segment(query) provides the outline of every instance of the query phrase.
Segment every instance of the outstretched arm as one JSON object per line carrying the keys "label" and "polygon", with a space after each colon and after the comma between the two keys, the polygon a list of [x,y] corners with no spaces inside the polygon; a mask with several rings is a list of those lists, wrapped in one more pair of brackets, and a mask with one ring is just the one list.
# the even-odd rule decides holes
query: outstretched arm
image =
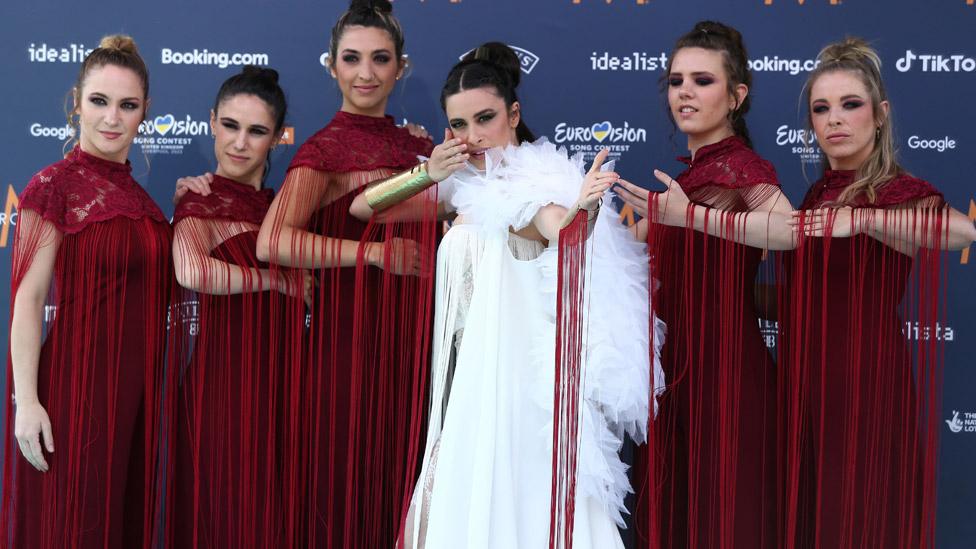
{"label": "outstretched arm", "polygon": [[870,208],[826,208],[793,212],[790,223],[794,231],[802,230],[806,236],[823,237],[829,224],[831,237],[847,237],[862,233],[874,238],[899,251],[912,255],[919,247],[954,251],[968,248],[976,238],[976,227],[969,218],[957,210],[946,205],[925,205],[924,200],[917,207],[888,209]]}
{"label": "outstretched arm", "polygon": [[225,295],[276,290],[291,295],[301,296],[301,289],[297,276],[294,281],[285,278],[283,273],[262,269],[246,267],[222,261],[211,256],[211,251],[230,235],[218,235],[212,222],[198,218],[189,217],[179,221],[174,229],[173,258],[176,277],[182,287],[202,293],[217,295]]}
{"label": "outstretched arm", "polygon": [[[796,239],[789,223],[792,206],[784,194],[778,189],[767,199],[748,212],[733,212],[692,203],[676,181],[661,171],[655,170],[655,177],[667,186],[668,190],[653,197],[657,208],[655,221],[661,224],[682,227],[689,227],[697,231],[761,249],[786,250],[796,248]],[[651,192],[625,180],[620,180],[617,190],[621,199],[632,207],[643,218],[635,226],[637,240],[645,240],[647,236],[648,208]]]}
{"label": "outstretched arm", "polygon": [[[300,167],[290,171],[281,190],[275,198],[261,226],[258,237],[257,254],[259,259],[286,266],[315,269],[356,266],[359,242],[351,240],[328,237],[309,232],[306,228],[314,212],[329,203],[326,191],[328,187],[327,174],[307,167]],[[367,243],[364,251],[366,261],[371,265],[386,269],[397,274],[420,274],[420,261],[416,243],[403,239],[392,239],[385,243]]]}
{"label": "outstretched arm", "polygon": [[[404,173],[379,181],[370,183],[369,188],[388,183],[392,184],[390,195],[410,195],[405,200],[398,202],[399,198],[384,198],[382,206],[371,202],[371,198],[375,198],[375,193],[364,192],[355,197],[350,207],[350,214],[363,221],[368,221],[372,216],[377,222],[416,221],[423,219],[427,212],[429,197],[424,191],[428,186],[439,183],[464,166],[469,157],[466,151],[467,145],[455,138],[449,129],[445,129],[445,137],[443,142],[434,148],[430,158],[427,162]],[[437,219],[447,219],[452,215],[446,203],[439,201],[437,207]]]}
{"label": "outstretched arm", "polygon": [[580,210],[585,210],[587,217],[587,237],[592,232],[602,201],[603,194],[615,183],[619,180],[619,175],[614,172],[599,171],[609,155],[608,149],[603,149],[597,154],[589,171],[584,178],[579,197],[574,205],[568,209],[559,205],[551,204],[539,209],[533,219],[533,224],[542,236],[551,243],[557,241],[560,230],[571,223]]}

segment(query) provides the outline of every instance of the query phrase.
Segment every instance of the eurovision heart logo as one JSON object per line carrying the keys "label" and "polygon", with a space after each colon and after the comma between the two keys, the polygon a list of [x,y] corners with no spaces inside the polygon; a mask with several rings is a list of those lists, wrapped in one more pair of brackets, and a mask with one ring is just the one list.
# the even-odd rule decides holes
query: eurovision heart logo
{"label": "eurovision heart logo", "polygon": [[594,124],[591,128],[591,132],[593,136],[597,141],[602,143],[606,137],[610,134],[612,127],[609,121],[603,121],[605,122]]}
{"label": "eurovision heart logo", "polygon": [[173,114],[168,114],[164,116],[159,116],[155,117],[153,124],[155,129],[160,135],[165,136],[167,132],[171,129],[175,121]]}

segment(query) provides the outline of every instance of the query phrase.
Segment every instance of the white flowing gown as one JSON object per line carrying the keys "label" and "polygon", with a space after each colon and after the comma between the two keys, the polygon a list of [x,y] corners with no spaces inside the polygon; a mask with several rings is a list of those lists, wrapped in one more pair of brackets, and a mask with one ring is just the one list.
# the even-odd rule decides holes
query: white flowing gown
{"label": "white flowing gown", "polygon": [[[414,494],[402,545],[410,549],[542,549],[548,547],[552,467],[552,434],[555,348],[556,242],[546,246],[511,233],[528,225],[540,207],[554,203],[569,208],[578,197],[584,176],[583,161],[543,140],[488,152],[484,173],[468,166],[441,184],[441,195],[463,219],[448,231],[438,249],[430,421],[422,472]],[[625,431],[640,443],[646,434],[651,366],[648,359],[648,261],[645,249],[619,222],[617,213],[606,203],[589,241],[587,334],[574,539],[576,549],[610,549],[622,546],[618,525],[623,525],[624,498],[631,490],[619,452]],[[657,356],[664,337],[663,324],[656,320],[654,374],[656,393],[664,389],[664,379]]]}

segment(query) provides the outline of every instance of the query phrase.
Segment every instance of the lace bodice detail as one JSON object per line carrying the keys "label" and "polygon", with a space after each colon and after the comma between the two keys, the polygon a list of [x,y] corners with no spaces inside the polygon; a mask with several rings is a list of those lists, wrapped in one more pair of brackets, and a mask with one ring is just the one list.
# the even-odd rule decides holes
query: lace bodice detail
{"label": "lace bodice detail", "polygon": [[257,225],[261,224],[274,197],[274,192],[270,189],[256,190],[251,187],[215,174],[211,187],[212,193],[206,196],[191,192],[186,194],[179,203],[174,214],[173,225],[187,217],[232,221],[241,221]]}
{"label": "lace bodice detail", "polygon": [[327,125],[305,141],[298,150],[289,166],[289,170],[302,166],[323,172],[341,173],[357,171],[368,171],[384,168],[403,170],[418,164],[417,156],[429,156],[434,145],[431,140],[412,136],[407,129],[396,126],[391,116],[371,117],[339,111]]}
{"label": "lace bodice detail", "polygon": [[682,157],[678,159],[690,166],[675,179],[691,200],[700,204],[732,211],[748,211],[754,209],[778,190],[779,184],[775,169],[771,163],[762,158],[746,145],[742,139],[736,136],[732,136],[715,143],[699,148],[694,159],[690,157]]}
{"label": "lace bodice detail", "polygon": [[[850,205],[854,207],[864,207],[887,208],[921,206],[941,206],[944,202],[943,196],[934,186],[919,178],[903,173],[893,178],[877,189],[877,196],[873,203],[869,201],[866,193],[862,193],[854,198]],[[854,170],[829,170],[813,185],[804,200],[801,209],[815,208],[836,201],[847,186],[854,182],[856,174]]]}
{"label": "lace bodice detail", "polygon": [[165,217],[150,196],[131,176],[131,165],[127,162],[123,164],[99,158],[83,151],[77,145],[64,159],[43,169],[34,176],[20,196],[20,209],[33,210],[65,234],[76,234],[91,224],[123,216],[133,220],[148,218],[165,223]]}

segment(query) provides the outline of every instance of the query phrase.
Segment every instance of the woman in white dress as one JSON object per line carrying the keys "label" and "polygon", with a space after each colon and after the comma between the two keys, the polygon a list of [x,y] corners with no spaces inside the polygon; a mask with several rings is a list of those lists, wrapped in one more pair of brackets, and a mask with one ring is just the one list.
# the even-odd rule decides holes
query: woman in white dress
{"label": "woman in white dress", "polygon": [[[631,490],[619,452],[625,431],[640,442],[645,434],[651,390],[648,342],[648,267],[644,245],[635,241],[609,205],[601,206],[603,193],[619,178],[614,172],[599,170],[607,151],[600,152],[587,174],[581,157],[571,158],[544,139],[535,140],[523,121],[515,92],[519,78],[518,59],[504,44],[490,43],[476,49],[452,69],[442,93],[442,104],[450,122],[444,143],[436,147],[426,167],[430,180],[439,181],[440,208],[458,215],[438,248],[430,417],[423,466],[401,539],[404,548],[531,549],[549,547],[552,486],[557,244],[560,229],[584,209],[591,252],[587,272],[586,342],[583,362],[573,544],[577,549],[622,547],[618,526],[623,525],[624,497]],[[372,215],[366,192],[350,208],[359,218]],[[663,389],[663,374],[654,360],[655,390]]]}

